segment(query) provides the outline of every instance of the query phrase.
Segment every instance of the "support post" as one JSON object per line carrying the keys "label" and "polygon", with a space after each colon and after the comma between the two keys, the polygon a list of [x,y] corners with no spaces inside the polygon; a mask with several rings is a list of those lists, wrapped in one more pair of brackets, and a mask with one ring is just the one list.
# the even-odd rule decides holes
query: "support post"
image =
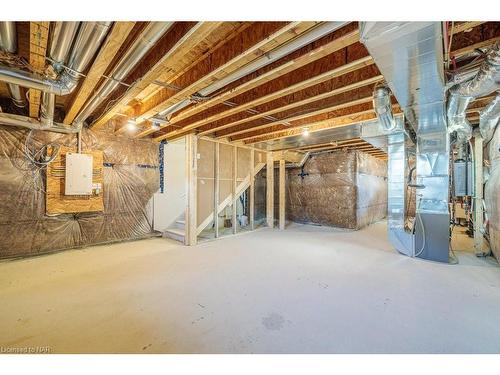
{"label": "support post", "polygon": [[233,205],[232,216],[232,230],[233,234],[237,234],[237,221],[236,223],[237,217],[236,206],[237,198],[236,200],[237,180],[237,147],[233,145],[233,177],[232,196],[233,200],[232,205]]}
{"label": "support post", "polygon": [[193,134],[188,134],[186,137],[186,184],[187,198],[186,213],[185,217],[186,225],[185,244],[191,246],[197,244],[197,137]]}
{"label": "support post", "polygon": [[478,130],[474,137],[474,150],[470,150],[474,153],[474,205],[474,248],[475,254],[483,254],[483,233],[481,233],[483,222],[483,215],[484,217],[483,207],[483,140]]}
{"label": "support post", "polygon": [[266,219],[268,227],[273,228],[274,226],[274,163],[273,156],[272,152],[268,152],[266,160],[266,181],[267,186],[266,199]]}
{"label": "support post", "polygon": [[285,199],[285,160],[280,158],[279,165],[279,229],[284,231],[285,227],[285,204],[286,206]]}
{"label": "support post", "polygon": [[214,218],[215,238],[219,237],[218,215],[219,197],[219,189],[220,185],[219,176],[219,143],[215,142],[214,165],[214,214],[213,212]]}
{"label": "support post", "polygon": [[255,150],[251,148],[250,171],[250,186],[249,209],[249,219],[250,229],[254,231],[254,220],[255,222],[254,213],[255,215],[254,208],[255,185]]}

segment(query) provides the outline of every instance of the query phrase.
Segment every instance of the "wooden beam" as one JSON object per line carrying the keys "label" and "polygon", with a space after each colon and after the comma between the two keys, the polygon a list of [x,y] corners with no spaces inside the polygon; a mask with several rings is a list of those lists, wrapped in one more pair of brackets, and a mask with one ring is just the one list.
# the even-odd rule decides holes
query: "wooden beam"
{"label": "wooden beam", "polygon": [[197,138],[195,134],[191,134],[186,137],[186,166],[187,198],[188,196],[185,217],[185,227],[186,231],[185,236],[185,244],[191,246],[197,244]]}
{"label": "wooden beam", "polygon": [[459,57],[463,55],[471,52],[477,49],[482,48],[488,47],[500,40],[500,36],[497,36],[490,39],[483,41],[455,50],[451,51],[450,55],[453,57]]}
{"label": "wooden beam", "polygon": [[[207,109],[230,99],[265,83],[282,76],[329,55],[359,41],[359,31],[355,30],[349,33],[292,60],[286,62],[271,70],[220,94],[206,101],[190,107],[170,119],[170,124],[175,124]],[[230,115],[231,111],[223,111],[219,113],[202,120],[197,121],[189,125],[185,130],[190,130],[207,123]]]}
{"label": "wooden beam", "polygon": [[266,219],[268,227],[273,228],[274,226],[274,165],[273,154],[269,152],[266,156],[267,156],[266,161]]}
{"label": "wooden beam", "polygon": [[[321,100],[327,99],[339,94],[367,86],[373,85],[383,80],[383,75],[378,75],[373,77],[338,88],[333,90],[309,97],[305,99],[290,103],[290,104],[259,113],[252,116],[213,128],[199,133],[200,135],[204,135],[220,131],[226,129],[234,127],[238,125],[278,113],[293,109],[297,107],[309,104]],[[218,137],[224,137],[233,135],[238,133],[233,131],[215,135]]]}
{"label": "wooden beam", "polygon": [[[264,129],[280,124],[284,124],[303,119],[308,117],[322,114],[341,109],[349,107],[360,104],[368,103],[372,102],[373,98],[371,94],[370,96],[355,100],[351,100],[345,101],[343,103],[331,106],[328,106],[315,111],[307,112],[299,115],[288,117],[262,125],[256,126],[243,130],[232,132],[228,136],[234,137],[234,136],[252,132],[258,130]],[[238,138],[239,140],[246,138]]]}
{"label": "wooden beam", "polygon": [[129,34],[136,24],[135,22],[121,22],[119,21],[114,23],[112,28],[84,80],[68,110],[64,119],[63,123],[67,125],[71,123],[93,92],[112,61],[127,38]]}
{"label": "wooden beam", "polygon": [[152,67],[151,69],[146,72],[141,79],[137,80],[115,104],[102,116],[95,122],[93,126],[98,127],[102,125],[111,118],[133,99],[149,86],[162,75],[168,72],[173,76],[181,69],[184,67],[185,60],[182,59],[186,55],[222,24],[222,22],[198,22],[184,34],[180,38]]}
{"label": "wooden beam", "polygon": [[285,160],[280,158],[279,165],[279,229],[284,231],[285,227],[285,208],[286,204],[285,195]]}
{"label": "wooden beam", "polygon": [[250,167],[250,187],[249,210],[249,219],[250,229],[253,230],[255,229],[255,193],[255,151],[253,148],[249,151],[251,152]]}
{"label": "wooden beam", "polygon": [[[316,22],[291,22],[264,39],[252,45],[243,52],[225,62],[208,73],[200,77],[177,92],[172,94],[171,90],[162,90],[147,101],[141,104],[140,114],[137,119],[139,123],[151,117],[175,104],[187,99],[200,90],[221,79],[242,67],[246,64],[270,51],[280,45],[292,39],[297,35],[314,26]],[[141,133],[136,137],[143,137],[155,131],[149,128]]]}
{"label": "wooden beam", "polygon": [[[334,78],[373,64],[373,60],[370,55],[362,58],[323,73],[285,88],[233,108],[223,113],[227,116],[243,111],[284,96],[324,82]],[[193,129],[191,125],[190,126],[156,137],[155,140],[160,141],[168,138],[178,133],[184,133]],[[213,118],[206,118],[205,123],[213,121]]]}
{"label": "wooden beam", "polygon": [[219,155],[220,143],[215,142],[214,147],[215,145],[214,162],[214,201],[213,216],[215,232],[215,238],[219,238],[219,227],[218,222],[219,214],[218,216],[219,198],[220,182],[219,159]]}
{"label": "wooden beam", "polygon": [[483,24],[486,22],[484,21],[466,21],[468,22],[463,22],[459,24],[454,24],[453,28],[449,27],[450,31],[454,34],[457,34],[473,28]]}
{"label": "wooden beam", "polygon": [[[46,63],[45,59],[48,42],[48,39],[50,22],[41,21],[39,22],[30,22],[30,35],[29,58],[30,65],[37,71],[43,71],[45,67]],[[33,118],[38,118],[39,116],[41,93],[39,90],[29,89],[29,116]]]}
{"label": "wooden beam", "polygon": [[237,202],[237,174],[238,156],[237,152],[238,152],[237,146],[233,146],[233,156],[232,191],[232,230],[233,234],[237,234],[237,206],[236,208]]}

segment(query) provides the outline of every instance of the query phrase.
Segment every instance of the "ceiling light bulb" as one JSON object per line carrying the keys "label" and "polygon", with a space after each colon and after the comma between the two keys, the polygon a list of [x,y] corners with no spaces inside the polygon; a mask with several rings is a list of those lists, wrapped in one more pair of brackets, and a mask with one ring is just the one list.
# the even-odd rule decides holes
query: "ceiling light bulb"
{"label": "ceiling light bulb", "polygon": [[131,131],[132,131],[136,130],[137,126],[136,121],[134,119],[130,119],[130,120],[126,122],[128,123],[126,125],[128,130]]}
{"label": "ceiling light bulb", "polygon": [[309,129],[307,128],[303,128],[302,135],[306,137],[309,135]]}
{"label": "ceiling light bulb", "polygon": [[155,131],[161,130],[160,129],[160,123],[159,123],[155,121],[154,120],[151,124],[151,129]]}

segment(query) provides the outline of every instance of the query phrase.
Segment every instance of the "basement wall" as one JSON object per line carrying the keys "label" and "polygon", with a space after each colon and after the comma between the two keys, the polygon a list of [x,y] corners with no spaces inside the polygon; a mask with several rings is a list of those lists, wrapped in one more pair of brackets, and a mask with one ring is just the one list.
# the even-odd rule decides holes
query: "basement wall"
{"label": "basement wall", "polygon": [[[45,173],[37,174],[22,170],[26,159],[23,153],[24,144],[29,131],[0,125],[0,258],[5,258],[36,255],[75,247],[148,237],[153,233],[152,227],[153,215],[151,197],[159,190],[158,144],[150,141],[134,140],[104,132],[95,132],[84,129],[82,140],[83,153],[87,150],[102,150],[104,155],[103,181],[104,212],[95,212],[49,216],[45,215]],[[33,137],[37,146],[50,142],[72,147],[76,147],[76,136],[34,131]],[[35,180],[39,188],[35,187]]]}
{"label": "basement wall", "polygon": [[387,163],[362,152],[352,151],[336,151],[311,156],[304,164],[304,173],[309,174],[301,177],[301,168],[287,169],[286,198],[286,218],[291,221],[353,229],[359,229],[385,217],[387,208]]}
{"label": "basement wall", "polygon": [[500,260],[500,186],[500,126],[497,126],[494,135],[487,145],[485,155],[489,161],[490,169],[490,174],[485,186],[485,204],[488,217],[488,227],[490,247],[497,260]]}

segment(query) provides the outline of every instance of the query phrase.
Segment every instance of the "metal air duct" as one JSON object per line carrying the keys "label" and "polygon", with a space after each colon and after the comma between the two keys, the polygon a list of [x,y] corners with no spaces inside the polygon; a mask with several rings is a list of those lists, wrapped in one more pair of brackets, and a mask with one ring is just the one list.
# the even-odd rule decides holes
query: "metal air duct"
{"label": "metal air duct", "polygon": [[[17,38],[15,22],[0,22],[0,49],[14,54],[17,53]],[[18,107],[22,108],[26,106],[26,101],[21,91],[21,90],[18,84],[7,83],[9,94],[14,104]]]}
{"label": "metal air duct", "polygon": [[480,119],[479,126],[482,138],[485,144],[489,142],[492,138],[496,128],[498,125],[500,117],[500,93],[497,93],[496,97],[480,112]]}
{"label": "metal air duct", "polygon": [[[362,22],[360,26],[361,42],[365,45],[402,108],[406,120],[416,133],[416,158],[417,216],[412,255],[427,259],[444,262],[449,262],[449,219],[448,202],[449,168],[449,138],[447,132],[444,109],[444,69],[442,27],[440,22]],[[389,161],[389,174],[394,173],[393,179],[397,181],[405,174],[400,171],[406,160],[401,160],[392,167],[391,160],[400,160],[403,156],[399,146],[394,148],[388,147]],[[400,192],[406,190],[407,178],[399,182],[402,186],[396,193],[389,187],[389,216],[394,208],[394,215],[402,210]],[[404,144],[405,139],[397,140],[398,145]]]}
{"label": "metal air duct", "polygon": [[[69,52],[79,26],[79,22],[56,22],[53,29],[49,52],[49,57],[55,72],[59,73],[63,72]],[[40,116],[43,123],[47,126],[51,126],[53,122],[55,105],[55,94],[52,93],[42,92],[41,99]]]}
{"label": "metal air duct", "polygon": [[109,94],[117,88],[120,83],[132,70],[137,64],[173,24],[173,22],[150,22],[140,36],[128,50],[112,71],[110,75],[97,91],[86,104],[76,118],[74,122],[83,122],[99,105]]}

